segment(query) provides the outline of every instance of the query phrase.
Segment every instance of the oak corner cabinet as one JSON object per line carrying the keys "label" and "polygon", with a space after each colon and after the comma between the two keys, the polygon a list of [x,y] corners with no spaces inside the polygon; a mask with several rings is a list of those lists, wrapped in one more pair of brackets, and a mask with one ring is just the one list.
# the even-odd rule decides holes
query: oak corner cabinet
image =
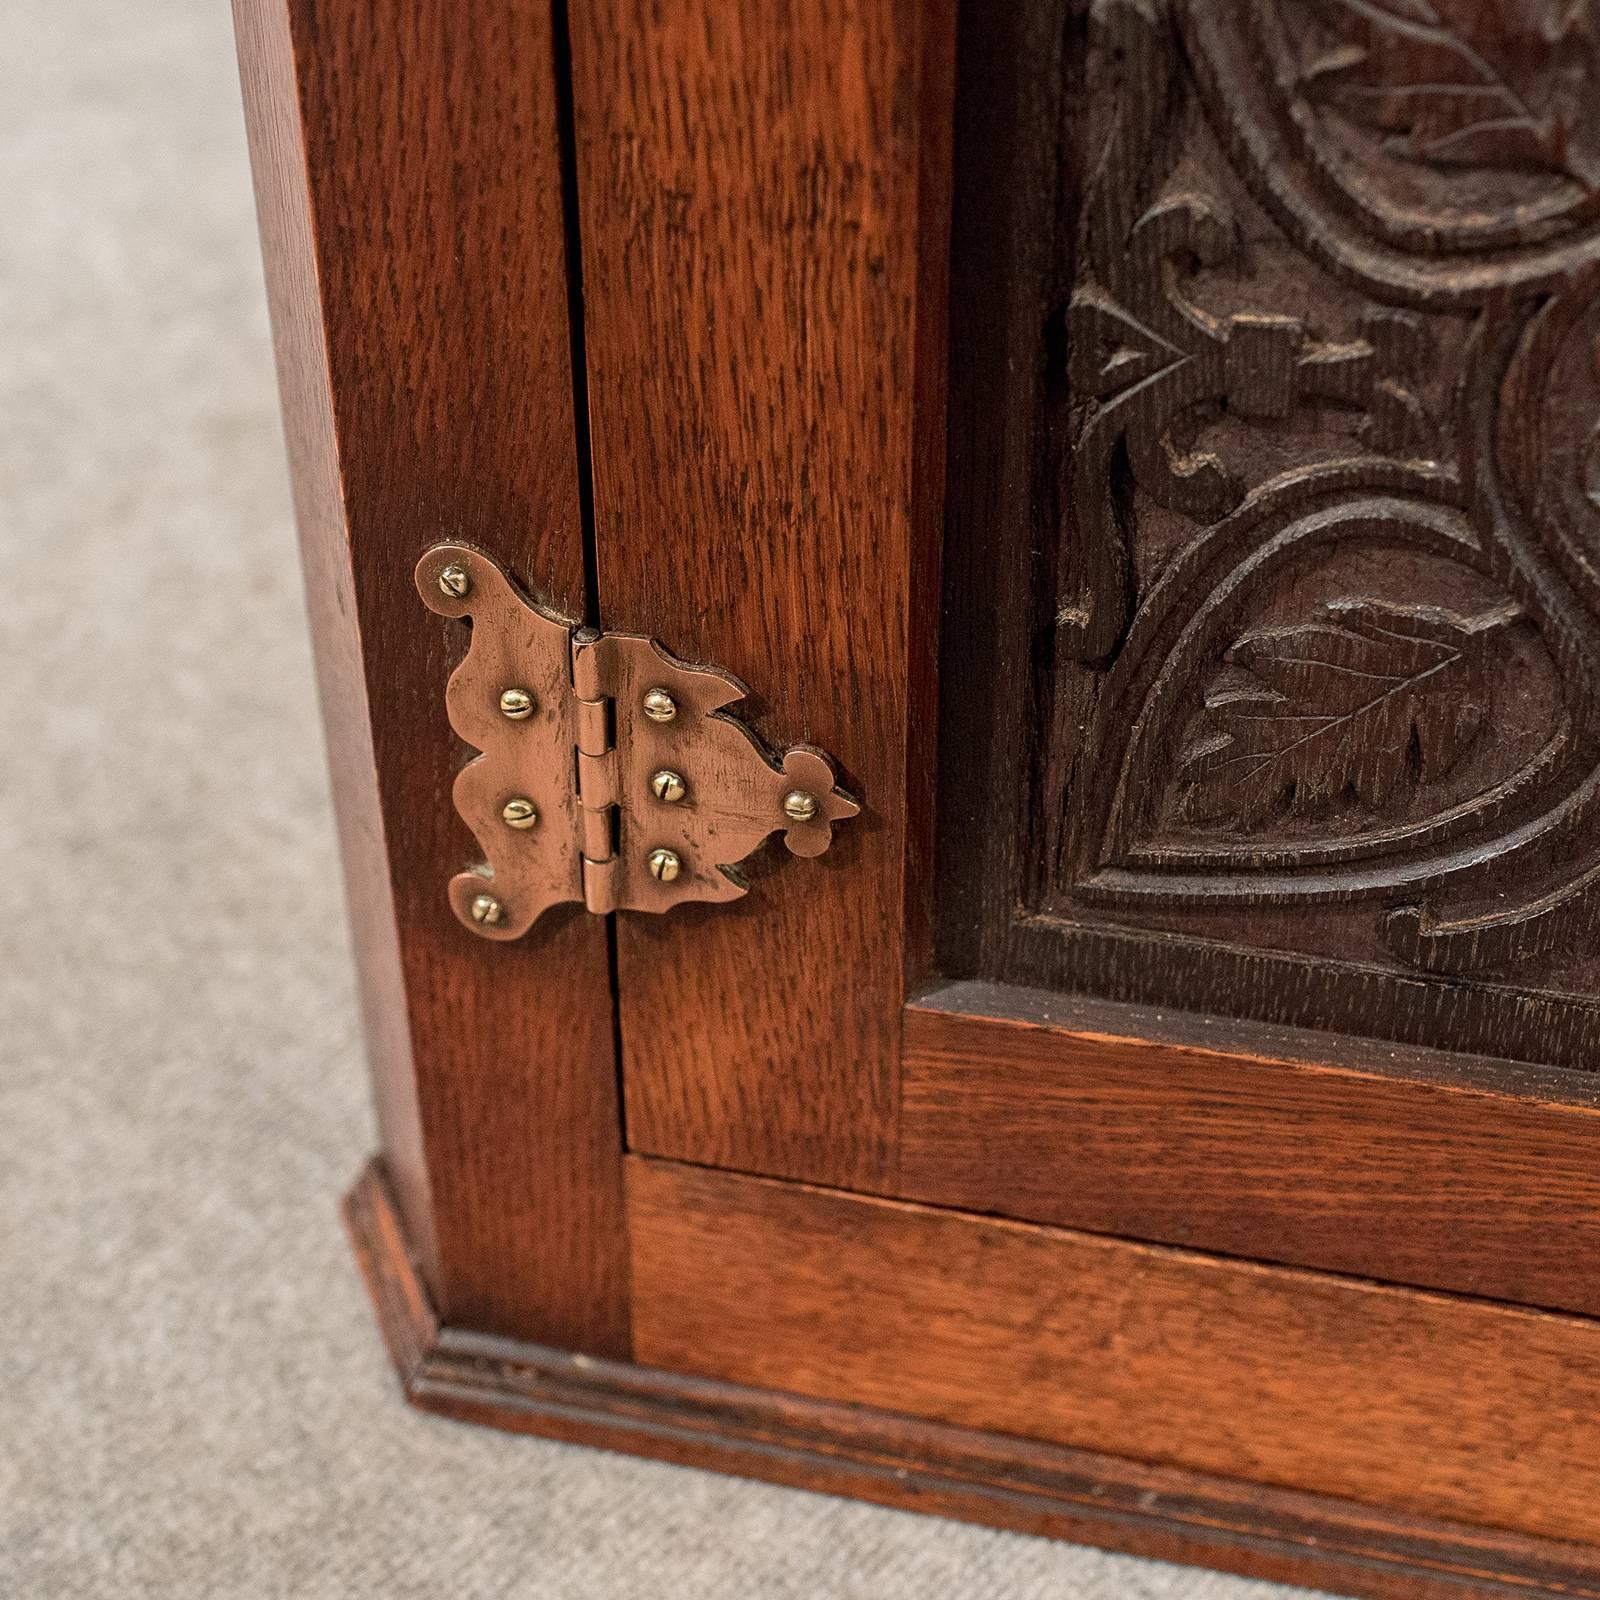
{"label": "oak corner cabinet", "polygon": [[407,1397],[447,1415],[1367,1597],[1600,1596],[1600,29],[1593,0],[878,0],[235,0],[286,423],[383,1146],[346,1212]]}

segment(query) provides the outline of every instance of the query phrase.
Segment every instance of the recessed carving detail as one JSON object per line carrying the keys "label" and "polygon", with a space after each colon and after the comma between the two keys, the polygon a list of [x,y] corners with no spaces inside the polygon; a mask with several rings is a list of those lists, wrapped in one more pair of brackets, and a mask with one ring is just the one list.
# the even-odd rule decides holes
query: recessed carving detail
{"label": "recessed carving detail", "polygon": [[1247,942],[1252,907],[1285,939],[1283,910],[1298,903],[1348,907],[1307,948],[1452,972],[1506,969],[1600,922],[1600,125],[1600,56],[1591,4],[1490,9],[1455,0],[1102,0],[1094,6],[1078,139],[1091,150],[1060,309],[1067,411],[1060,474],[1054,728],[1045,781],[1054,794],[1054,905]]}
{"label": "recessed carving detail", "polygon": [[1528,4],[1492,5],[1462,0],[1177,0],[1173,13],[1197,91],[1240,176],[1301,248],[1372,292],[1427,309],[1477,306],[1495,289],[1552,289],[1575,267],[1594,259],[1600,240],[1600,119],[1593,114],[1600,71],[1600,40],[1592,0],[1529,0]]}
{"label": "recessed carving detail", "polygon": [[1329,601],[1316,621],[1248,631],[1225,651],[1225,670],[1206,693],[1203,735],[1179,759],[1177,794],[1182,820],[1248,829],[1278,809],[1308,815],[1350,794],[1370,813],[1382,812],[1401,788],[1434,783],[1449,774],[1482,727],[1485,709],[1481,641],[1486,632],[1513,619],[1514,610],[1468,619],[1447,611],[1358,600]]}
{"label": "recessed carving detail", "polygon": [[[1298,38],[1302,91],[1309,100],[1375,136],[1386,152],[1429,165],[1521,169],[1562,176],[1590,190],[1600,176],[1583,141],[1584,126],[1594,112],[1566,97],[1540,108],[1518,77],[1546,79],[1564,67],[1569,39],[1583,53],[1582,7],[1487,7],[1443,0],[1315,0],[1305,8]],[[1529,16],[1529,39],[1510,37],[1503,28],[1522,9],[1535,14],[1543,8],[1549,17]],[[1491,16],[1503,26],[1498,30],[1480,28]]]}

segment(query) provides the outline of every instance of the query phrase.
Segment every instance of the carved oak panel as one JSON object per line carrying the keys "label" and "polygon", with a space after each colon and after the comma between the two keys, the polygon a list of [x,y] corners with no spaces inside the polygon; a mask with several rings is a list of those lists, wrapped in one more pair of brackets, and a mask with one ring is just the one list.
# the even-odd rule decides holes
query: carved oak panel
{"label": "carved oak panel", "polygon": [[1054,218],[1043,253],[1029,597],[1040,723],[1021,819],[1025,914],[1079,930],[1099,927],[1340,962],[1359,986],[1381,972],[1580,996],[1600,988],[1600,38],[1593,0],[1098,0],[1072,17],[1060,48]]}

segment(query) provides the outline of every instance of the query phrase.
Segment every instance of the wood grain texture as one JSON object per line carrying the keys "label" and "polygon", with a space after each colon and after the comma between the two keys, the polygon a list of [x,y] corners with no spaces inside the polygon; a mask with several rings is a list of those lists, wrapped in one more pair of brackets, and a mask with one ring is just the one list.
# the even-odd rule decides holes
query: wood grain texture
{"label": "wood grain texture", "polygon": [[1582,7],[1541,35],[1514,11],[1439,0],[1425,49],[1395,3],[1353,7],[1317,0],[1176,0],[1156,6],[1035,3],[965,18],[960,53],[952,282],[951,470],[942,658],[941,970],[1591,1070],[1600,1033],[1592,816],[1600,745],[1590,684],[1600,653],[1600,599],[1587,558],[1599,528],[1589,478],[1600,387],[1592,361],[1600,242],[1581,173],[1594,158],[1593,124],[1595,15]]}
{"label": "wood grain texture", "polygon": [[846,1185],[881,1185],[892,1171],[903,973],[923,959],[927,804],[907,796],[908,765],[925,786],[932,716],[913,717],[930,696],[942,446],[943,305],[951,25],[948,6],[857,0],[730,11],[691,0],[600,0],[573,13],[573,50],[600,585],[607,627],[644,632],[733,671],[753,686],[752,720],[773,742],[811,741],[839,757],[842,782],[866,807],[825,859],[765,875],[757,857],[747,902],[618,925],[628,1136],[637,1149]]}
{"label": "wood grain texture", "polygon": [[492,0],[465,10],[441,0],[238,0],[238,30],[300,522],[383,1140],[434,1297],[453,1319],[597,1351],[626,1351],[618,1128],[605,928],[577,914],[550,920],[536,945],[506,951],[473,938],[452,917],[445,888],[476,850],[449,803],[452,778],[466,755],[445,722],[445,680],[465,646],[465,629],[422,608],[410,577],[424,548],[445,537],[491,549],[542,601],[570,615],[581,610],[583,569],[571,386],[553,46],[547,6]]}
{"label": "wood grain texture", "polygon": [[1360,1507],[1354,1503],[924,1421],[896,1414],[586,1357],[443,1326],[420,1281],[388,1185],[374,1166],[346,1200],[346,1219],[389,1352],[408,1400],[419,1409],[454,1418],[707,1468],[1169,1560],[1198,1562],[1245,1575],[1379,1600],[1536,1600],[1556,1596],[1600,1600],[1600,1559],[1592,1548]]}
{"label": "wood grain texture", "polygon": [[1393,1510],[1578,1541],[1600,1539],[1600,1324],[1581,1319],[633,1158],[627,1160],[635,1357],[640,1363],[819,1398],[898,1410],[940,1421],[1347,1498]]}
{"label": "wood grain texture", "polygon": [[965,1012],[986,985],[962,984],[923,999],[907,1013],[900,1195],[905,1199],[1590,1314],[1600,1311],[1600,1094],[1581,1077],[1362,1041],[1036,996],[1029,1016],[1006,1020]]}
{"label": "wood grain texture", "polygon": [[235,7],[235,26],[287,447],[347,898],[354,928],[362,1007],[381,1141],[412,1246],[431,1284],[441,1281],[404,989],[404,977],[379,792],[373,780],[374,756],[360,634],[354,623],[355,582],[346,535],[340,465],[309,202],[308,173],[287,6],[258,0]]}

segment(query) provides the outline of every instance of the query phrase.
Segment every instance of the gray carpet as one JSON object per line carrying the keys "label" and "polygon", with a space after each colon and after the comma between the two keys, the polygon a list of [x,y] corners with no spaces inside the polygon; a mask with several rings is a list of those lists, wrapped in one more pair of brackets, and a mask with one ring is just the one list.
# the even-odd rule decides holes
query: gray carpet
{"label": "gray carpet", "polygon": [[372,1142],[284,472],[226,0],[6,0],[0,8],[0,509],[4,562],[0,937],[0,1596],[34,1597],[451,1597],[955,1600],[1284,1598],[1291,1592],[427,1419],[399,1403],[336,1219],[336,1200]]}

